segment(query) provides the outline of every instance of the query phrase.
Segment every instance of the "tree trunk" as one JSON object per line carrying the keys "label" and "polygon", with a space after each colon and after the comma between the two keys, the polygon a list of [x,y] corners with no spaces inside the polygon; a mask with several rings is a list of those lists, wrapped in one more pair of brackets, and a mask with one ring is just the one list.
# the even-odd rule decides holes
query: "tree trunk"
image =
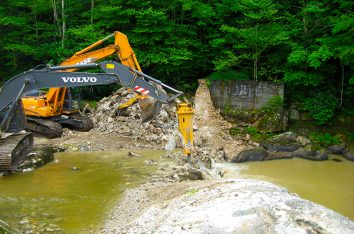
{"label": "tree trunk", "polygon": [[13,67],[15,71],[17,67],[16,58],[16,53],[14,49],[12,47],[13,55]]}
{"label": "tree trunk", "polygon": [[254,80],[257,81],[258,79],[258,57],[257,54],[254,60]]}
{"label": "tree trunk", "polygon": [[65,48],[65,35],[66,27],[65,12],[65,0],[63,0],[61,1],[62,9],[62,48]]}
{"label": "tree trunk", "polygon": [[38,43],[38,35],[39,37],[38,32],[38,26],[37,15],[35,11],[35,26],[36,40]]}
{"label": "tree trunk", "polygon": [[[307,27],[308,22],[307,17],[307,13],[305,12],[303,16],[303,20],[304,32],[306,35],[308,32],[308,25]],[[307,5],[307,0],[304,0],[304,4],[303,7],[304,9]]]}
{"label": "tree trunk", "polygon": [[343,100],[344,86],[344,74],[345,74],[343,61],[341,59],[341,82],[340,97],[340,103],[339,108],[341,108],[343,104]]}
{"label": "tree trunk", "polygon": [[92,26],[93,24],[93,20],[94,6],[95,4],[94,0],[91,0],[91,20],[90,21]]}
{"label": "tree trunk", "polygon": [[54,24],[58,25],[57,26],[60,37],[62,37],[61,29],[58,18],[57,6],[56,5],[56,0],[52,0],[53,16],[54,20]]}

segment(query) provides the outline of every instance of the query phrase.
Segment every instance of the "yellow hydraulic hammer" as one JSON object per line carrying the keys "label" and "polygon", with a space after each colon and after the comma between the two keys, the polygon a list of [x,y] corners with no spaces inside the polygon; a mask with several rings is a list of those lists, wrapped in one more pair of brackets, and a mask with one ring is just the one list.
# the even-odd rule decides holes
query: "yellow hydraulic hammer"
{"label": "yellow hydraulic hammer", "polygon": [[181,132],[183,139],[183,153],[186,155],[189,162],[191,161],[191,156],[193,144],[193,114],[194,114],[192,106],[190,103],[181,103],[177,105],[177,107],[178,123],[180,132]]}

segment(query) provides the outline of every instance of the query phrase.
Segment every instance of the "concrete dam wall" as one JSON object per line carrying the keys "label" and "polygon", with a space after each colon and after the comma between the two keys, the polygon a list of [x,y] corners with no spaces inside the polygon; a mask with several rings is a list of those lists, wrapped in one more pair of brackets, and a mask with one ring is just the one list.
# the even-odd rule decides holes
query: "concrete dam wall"
{"label": "concrete dam wall", "polygon": [[284,97],[284,87],[283,83],[277,83],[265,81],[225,80],[213,80],[210,89],[211,96],[215,107],[220,109],[224,109],[226,107],[231,107],[235,109],[245,110],[249,110],[260,109],[265,106],[272,97],[277,96]]}

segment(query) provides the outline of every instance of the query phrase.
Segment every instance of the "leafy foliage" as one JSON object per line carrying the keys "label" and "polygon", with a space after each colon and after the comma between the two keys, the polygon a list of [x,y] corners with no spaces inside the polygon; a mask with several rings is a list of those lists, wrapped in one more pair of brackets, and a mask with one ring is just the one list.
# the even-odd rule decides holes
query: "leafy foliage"
{"label": "leafy foliage", "polygon": [[304,103],[304,110],[308,110],[311,116],[316,120],[319,125],[321,125],[325,123],[329,120],[333,118],[336,109],[338,105],[338,100],[329,92],[322,92],[315,95],[315,96],[311,98],[307,98]]}
{"label": "leafy foliage", "polygon": [[[353,74],[354,56],[354,41],[353,30],[354,26],[353,1],[347,0],[305,0],[239,0],[215,0],[211,1],[201,0],[140,1],[136,0],[93,0],[94,4],[92,9],[92,1],[73,1],[65,0],[65,17],[62,18],[61,0],[1,0],[0,5],[0,67],[0,85],[14,75],[40,64],[57,64],[87,46],[117,30],[127,34],[144,72],[156,77],[173,86],[188,92],[193,92],[197,85],[197,79],[206,77],[210,79],[283,81],[286,85],[285,100],[289,102],[297,102],[310,111],[319,124],[323,124],[332,118],[336,110],[335,103],[339,107],[350,106],[354,97],[354,78]],[[107,92],[97,93],[104,88],[82,88],[84,98],[99,97]],[[316,102],[316,96],[312,93],[315,88],[320,93],[327,92],[335,101],[339,98],[341,102],[333,101]],[[65,21],[66,29],[64,40],[62,25]]]}
{"label": "leafy foliage", "polygon": [[338,137],[334,136],[329,133],[319,133],[313,132],[309,134],[309,138],[310,138],[312,142],[323,147],[327,147],[332,145],[336,145],[341,143],[340,139]]}

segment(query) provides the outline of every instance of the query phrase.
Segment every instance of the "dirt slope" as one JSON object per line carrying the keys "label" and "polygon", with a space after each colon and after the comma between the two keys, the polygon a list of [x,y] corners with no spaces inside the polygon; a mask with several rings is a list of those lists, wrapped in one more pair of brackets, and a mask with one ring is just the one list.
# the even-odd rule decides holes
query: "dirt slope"
{"label": "dirt slope", "polygon": [[214,108],[209,89],[206,84],[205,80],[199,80],[199,86],[196,92],[195,99],[195,126],[198,128],[195,132],[195,145],[205,145],[213,149],[220,149],[224,150],[226,159],[229,160],[238,154],[242,150],[254,144],[253,142],[247,142],[240,140],[232,139],[229,133],[229,131],[231,124],[224,120],[219,113],[219,111]]}

